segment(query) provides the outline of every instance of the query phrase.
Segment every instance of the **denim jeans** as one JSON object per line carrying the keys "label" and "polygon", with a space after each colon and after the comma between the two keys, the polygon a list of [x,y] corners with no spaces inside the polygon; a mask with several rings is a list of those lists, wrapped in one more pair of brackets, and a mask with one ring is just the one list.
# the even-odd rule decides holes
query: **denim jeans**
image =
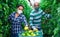
{"label": "denim jeans", "polygon": [[11,33],[11,37],[19,37],[18,34],[19,33],[12,34],[14,33]]}

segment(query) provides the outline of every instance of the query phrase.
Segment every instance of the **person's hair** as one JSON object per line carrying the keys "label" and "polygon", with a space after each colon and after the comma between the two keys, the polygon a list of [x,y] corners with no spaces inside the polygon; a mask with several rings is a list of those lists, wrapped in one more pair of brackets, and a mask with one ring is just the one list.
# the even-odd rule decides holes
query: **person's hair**
{"label": "person's hair", "polygon": [[24,6],[20,4],[16,6],[18,7],[17,8],[21,6],[24,8]]}

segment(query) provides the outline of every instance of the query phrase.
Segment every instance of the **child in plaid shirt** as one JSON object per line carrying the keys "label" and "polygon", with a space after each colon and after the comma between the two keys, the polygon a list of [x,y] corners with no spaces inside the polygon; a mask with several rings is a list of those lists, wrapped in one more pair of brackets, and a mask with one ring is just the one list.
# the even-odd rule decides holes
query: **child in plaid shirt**
{"label": "child in plaid shirt", "polygon": [[22,22],[26,25],[24,26],[28,26],[26,19],[27,18],[23,15],[22,11],[24,7],[22,5],[18,5],[17,8],[17,12],[13,12],[9,17],[8,19],[11,23],[11,37],[18,37],[18,33],[22,31],[22,25],[21,27]]}

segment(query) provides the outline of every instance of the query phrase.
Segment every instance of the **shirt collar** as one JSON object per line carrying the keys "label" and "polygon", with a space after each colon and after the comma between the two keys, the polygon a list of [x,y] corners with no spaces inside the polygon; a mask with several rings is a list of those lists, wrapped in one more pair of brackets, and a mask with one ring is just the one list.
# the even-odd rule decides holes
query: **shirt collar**
{"label": "shirt collar", "polygon": [[[16,12],[15,11],[13,15],[15,16]],[[20,13],[22,14],[19,14],[20,17],[23,13]]]}

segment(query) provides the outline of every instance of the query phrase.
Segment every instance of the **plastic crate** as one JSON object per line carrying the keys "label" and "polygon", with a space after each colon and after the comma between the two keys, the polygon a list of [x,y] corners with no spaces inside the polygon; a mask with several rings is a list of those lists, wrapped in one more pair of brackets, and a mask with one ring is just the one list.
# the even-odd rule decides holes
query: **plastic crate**
{"label": "plastic crate", "polygon": [[40,35],[38,36],[23,36],[19,34],[19,37],[43,37],[43,33],[42,30],[39,31]]}
{"label": "plastic crate", "polygon": [[18,36],[21,37],[44,37],[42,36]]}

